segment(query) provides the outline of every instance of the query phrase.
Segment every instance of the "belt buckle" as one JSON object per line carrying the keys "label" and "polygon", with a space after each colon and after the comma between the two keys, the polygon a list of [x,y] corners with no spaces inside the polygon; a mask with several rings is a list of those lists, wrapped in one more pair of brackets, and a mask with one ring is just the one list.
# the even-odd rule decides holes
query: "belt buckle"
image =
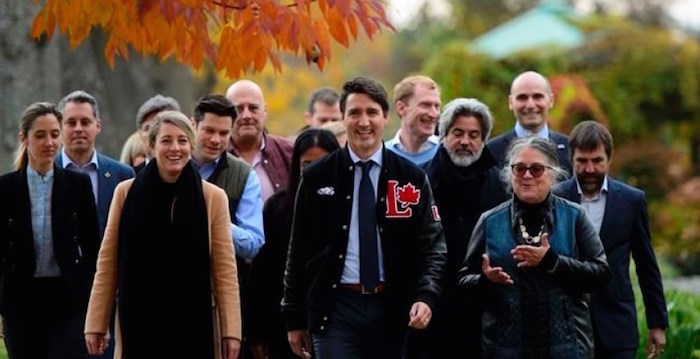
{"label": "belt buckle", "polygon": [[363,285],[361,285],[361,294],[365,295],[372,294],[376,294],[380,293],[381,285],[382,284],[378,284],[373,287],[369,289],[368,289]]}

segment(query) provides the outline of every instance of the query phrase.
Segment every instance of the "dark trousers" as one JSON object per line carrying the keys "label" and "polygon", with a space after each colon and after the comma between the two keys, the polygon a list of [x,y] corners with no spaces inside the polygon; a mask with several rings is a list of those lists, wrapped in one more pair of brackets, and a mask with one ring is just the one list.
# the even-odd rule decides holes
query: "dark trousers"
{"label": "dark trousers", "polygon": [[72,313],[70,300],[67,299],[65,286],[61,278],[36,278],[29,283],[30,294],[20,308],[6,308],[6,312],[3,316],[3,322],[6,348],[10,359],[70,359],[87,358],[87,352],[84,337],[85,312]]}
{"label": "dark trousers", "polygon": [[636,358],[636,348],[631,349],[627,348],[618,349],[608,348],[603,345],[599,335],[598,331],[594,331],[595,347],[595,359],[632,359]]}
{"label": "dark trousers", "polygon": [[612,350],[604,348],[598,348],[596,345],[595,356],[596,359],[634,359],[636,356],[636,349],[626,349]]}
{"label": "dark trousers", "polygon": [[462,358],[480,358],[482,354],[481,318],[483,312],[480,301],[472,296],[459,295],[454,291],[446,291],[434,311],[430,325],[424,330],[414,330],[408,341],[407,359]]}
{"label": "dark trousers", "polygon": [[401,340],[387,332],[387,326],[385,322],[383,294],[361,294],[339,290],[335,298],[334,304],[327,321],[325,331],[320,334],[312,334],[315,357],[319,359],[389,359],[400,358],[403,344]]}

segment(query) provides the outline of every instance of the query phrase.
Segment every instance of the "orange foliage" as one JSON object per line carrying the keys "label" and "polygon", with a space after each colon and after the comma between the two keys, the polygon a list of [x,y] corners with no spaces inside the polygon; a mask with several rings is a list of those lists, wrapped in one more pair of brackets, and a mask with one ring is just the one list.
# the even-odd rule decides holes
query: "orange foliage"
{"label": "orange foliage", "polygon": [[555,106],[550,112],[550,125],[565,133],[569,133],[575,125],[584,120],[594,120],[608,126],[607,116],[603,111],[598,101],[591,91],[586,83],[579,75],[571,74],[555,75],[550,79],[550,83],[552,90],[555,95]]}
{"label": "orange foliage", "polygon": [[68,36],[71,46],[75,47],[85,40],[92,28],[100,28],[109,35],[104,51],[107,61],[113,68],[115,56],[120,56],[128,60],[128,46],[143,54],[154,54],[162,60],[172,57],[181,62],[198,69],[207,58],[229,77],[236,78],[248,71],[260,72],[269,61],[277,73],[281,70],[280,53],[304,54],[308,64],[314,62],[322,70],[331,55],[331,42],[334,40],[346,47],[357,38],[360,28],[371,38],[383,27],[394,30],[387,18],[382,0],[290,0],[288,4],[277,0],[47,0],[33,21],[31,34],[35,39],[45,34],[50,38],[56,29]]}

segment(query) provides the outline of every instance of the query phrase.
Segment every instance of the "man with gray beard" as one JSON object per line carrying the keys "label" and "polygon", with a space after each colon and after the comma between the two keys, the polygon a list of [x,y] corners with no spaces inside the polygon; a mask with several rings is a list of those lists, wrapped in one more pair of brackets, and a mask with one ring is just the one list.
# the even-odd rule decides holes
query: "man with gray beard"
{"label": "man with gray beard", "polygon": [[438,125],[441,143],[433,160],[425,166],[444,227],[447,247],[447,262],[442,300],[433,316],[433,321],[428,328],[425,348],[420,348],[422,358],[443,358],[458,353],[478,358],[481,351],[481,305],[477,293],[466,293],[458,291],[456,273],[465,257],[472,231],[481,213],[508,199],[503,182],[499,178],[497,162],[485,145],[493,126],[493,118],[487,106],[475,99],[457,98],[443,106]]}

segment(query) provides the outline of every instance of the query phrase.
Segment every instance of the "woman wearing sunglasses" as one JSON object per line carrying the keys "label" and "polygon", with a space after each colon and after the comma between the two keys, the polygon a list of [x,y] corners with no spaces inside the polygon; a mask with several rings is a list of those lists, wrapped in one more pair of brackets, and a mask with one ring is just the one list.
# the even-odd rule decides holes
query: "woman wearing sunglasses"
{"label": "woman wearing sunglasses", "polygon": [[502,171],[503,178],[513,192],[512,199],[482,214],[473,232],[463,267],[458,275],[459,285],[479,292],[484,298],[484,312],[482,318],[482,343],[484,358],[593,358],[593,336],[588,306],[590,290],[605,285],[610,276],[603,246],[593,226],[580,206],[551,194],[550,189],[565,172],[558,164],[556,148],[548,140],[537,137],[529,137],[514,142],[508,154],[508,164]]}

